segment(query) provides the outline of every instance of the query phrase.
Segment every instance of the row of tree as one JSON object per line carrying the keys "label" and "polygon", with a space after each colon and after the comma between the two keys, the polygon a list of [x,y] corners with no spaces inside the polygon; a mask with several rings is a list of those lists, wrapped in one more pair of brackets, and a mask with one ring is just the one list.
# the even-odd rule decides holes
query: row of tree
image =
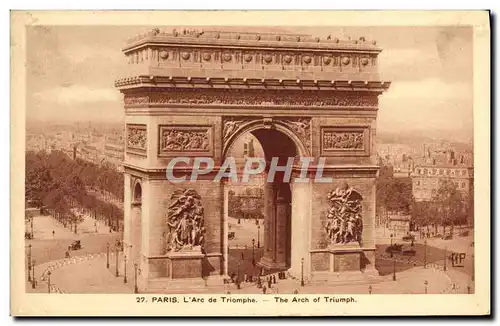
{"label": "row of tree", "polygon": [[262,188],[253,188],[249,187],[244,189],[242,193],[238,195],[232,190],[229,191],[228,206],[228,214],[233,217],[240,219],[240,218],[253,219],[259,219],[264,218],[264,192]]}
{"label": "row of tree", "polygon": [[44,151],[37,152],[30,151],[26,152],[26,167],[25,190],[27,205],[34,207],[42,207],[47,210],[58,220],[66,226],[75,225],[82,221],[81,217],[76,213],[77,209],[105,222],[116,230],[123,219],[123,210],[115,205],[97,198],[94,194],[87,191],[89,189],[103,193],[107,193],[111,196],[122,199],[124,182],[122,174],[107,167],[102,167],[79,159],[73,160],[61,151],[52,151],[48,153]]}
{"label": "row of tree", "polygon": [[461,225],[473,226],[474,214],[473,189],[469,189],[468,195],[462,194],[458,189],[456,184],[452,180],[444,178],[440,180],[438,189],[429,201],[416,201],[413,195],[411,178],[394,178],[390,166],[383,166],[380,170],[379,177],[376,184],[376,206],[377,214],[381,219],[382,224],[387,222],[387,215],[394,214],[411,215],[412,224],[418,228],[434,228],[433,233],[438,234],[438,226],[442,226],[444,235],[447,227],[449,227],[452,233],[455,226]]}

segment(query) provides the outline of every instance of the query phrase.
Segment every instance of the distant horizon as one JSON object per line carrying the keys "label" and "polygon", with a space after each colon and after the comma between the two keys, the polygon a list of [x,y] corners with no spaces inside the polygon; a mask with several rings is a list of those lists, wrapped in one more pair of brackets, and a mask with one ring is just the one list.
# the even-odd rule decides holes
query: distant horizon
{"label": "distant horizon", "polygon": [[[392,27],[372,26],[357,27],[353,26],[301,27],[288,26],[274,27],[247,26],[245,30],[252,32],[288,33],[314,35],[324,39],[329,35],[342,39],[364,37],[368,40],[376,40],[382,51],[379,56],[379,70],[382,80],[392,82],[390,89],[379,97],[379,107],[377,125],[378,131],[395,132],[433,133],[438,129],[450,138],[473,139],[473,99],[472,28],[465,26]],[[124,120],[123,97],[114,86],[114,81],[122,77],[129,67],[121,50],[130,38],[150,30],[153,26],[71,26],[34,26],[27,28],[27,77],[26,116],[38,120],[89,121],[100,120],[113,123]],[[224,26],[216,29],[232,31],[243,28]],[[162,29],[183,28],[180,26],[157,26]],[[202,29],[214,29],[214,26],[198,26]]]}
{"label": "distant horizon", "polygon": [[[398,136],[406,138],[408,137],[432,139],[437,140],[445,140],[452,143],[458,143],[472,145],[473,143],[473,136],[463,135],[465,134],[456,133],[452,130],[430,129],[426,130],[418,129],[408,129],[404,131],[400,131],[382,130],[377,128],[376,142],[381,138],[392,136]],[[78,121],[59,119],[41,120],[34,118],[26,118],[26,124],[39,124],[37,123],[62,126],[67,126],[77,124],[75,123],[82,124],[90,123],[104,125],[108,124],[114,127],[124,127],[125,120],[83,120]],[[430,134],[435,134],[433,135],[426,135],[425,131]]]}

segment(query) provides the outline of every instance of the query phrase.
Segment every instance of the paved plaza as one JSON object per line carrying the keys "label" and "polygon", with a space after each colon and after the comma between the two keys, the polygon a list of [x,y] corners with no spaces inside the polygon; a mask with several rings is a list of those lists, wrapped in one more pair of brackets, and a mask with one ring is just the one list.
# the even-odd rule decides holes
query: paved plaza
{"label": "paved plaza", "polygon": [[[99,225],[96,232],[95,221],[87,217],[79,226],[80,232],[75,235],[50,216],[39,216],[34,219],[35,239],[26,241],[26,245],[32,244],[31,255],[36,262],[34,271],[36,282],[34,290],[31,283],[26,282],[26,292],[48,292],[48,272],[50,271],[51,293],[134,293],[134,271],[127,271],[127,283],[124,283],[124,271],[121,267],[116,278],[116,253],[113,246],[116,240],[120,238],[120,234],[112,233],[103,225]],[[266,293],[318,293],[365,294],[370,292],[374,294],[419,293],[466,293],[474,291],[472,277],[472,257],[473,249],[470,245],[471,237],[455,237],[451,240],[429,239],[425,252],[426,263],[424,267],[424,248],[421,240],[415,241],[414,246],[417,253],[414,257],[395,256],[396,263],[384,250],[389,244],[384,237],[377,247],[376,268],[379,272],[380,277],[355,284],[342,282],[333,284],[305,282],[305,286],[300,286],[300,279],[280,279],[276,276],[277,284],[272,283],[269,290],[266,279],[271,274],[266,274],[262,279],[266,287]],[[240,279],[244,279],[244,274],[256,276],[260,270],[252,261],[258,262],[263,254],[263,246],[252,248],[251,243],[258,230],[254,220],[242,221],[238,224],[236,219],[230,218],[231,230],[238,232],[229,251],[229,275],[240,274]],[[195,291],[202,293],[263,293],[263,289],[258,287],[255,282],[242,282],[239,290],[234,283],[218,286],[211,286]],[[464,251],[468,255],[462,268],[453,267],[448,260],[444,271],[445,249],[453,248],[457,251]],[[71,258],[64,258],[67,247],[75,239],[82,240],[82,249],[70,252]],[[118,260],[122,266],[123,255],[119,251]],[[111,248],[107,257],[107,247],[109,243]],[[105,268],[108,259],[110,268]],[[396,281],[392,279],[396,270]],[[174,293],[184,293],[181,289]],[[55,231],[54,238],[51,230]],[[411,246],[408,242],[404,246]]]}
{"label": "paved plaza", "polygon": [[[429,294],[460,293],[465,294],[473,291],[473,284],[467,275],[455,270],[443,271],[437,264],[426,268],[416,267],[397,273],[396,280],[392,280],[392,275],[381,276],[377,282],[365,282],[357,284],[308,284],[301,286],[299,279],[293,279],[277,280],[276,284],[272,283],[270,290],[265,281],[266,277],[262,278],[267,294],[287,294],[298,293],[305,294],[324,293],[347,294],[376,294]],[[27,292],[48,292],[47,270],[51,270],[51,293],[133,293],[134,279],[133,271],[127,271],[127,284],[124,283],[124,272],[121,268],[118,278],[115,275],[114,254],[110,254],[111,265],[109,269],[106,268],[106,255],[98,255],[77,259],[69,259],[52,263],[48,263],[38,266],[35,275],[39,281],[36,288],[32,289],[27,282]],[[255,282],[243,282],[239,290],[234,283],[216,287],[211,286],[193,291],[201,293],[262,294],[264,289],[258,288]],[[176,290],[171,293],[191,293],[193,290]]]}

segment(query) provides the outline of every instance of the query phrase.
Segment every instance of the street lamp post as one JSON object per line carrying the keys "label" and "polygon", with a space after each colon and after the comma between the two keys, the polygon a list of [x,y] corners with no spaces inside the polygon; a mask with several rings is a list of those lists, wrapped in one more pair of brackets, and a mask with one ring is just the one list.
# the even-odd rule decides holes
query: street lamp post
{"label": "street lamp post", "polygon": [[35,238],[34,237],[34,227],[33,222],[34,218],[32,216],[31,218],[31,239]]}
{"label": "street lamp post", "polygon": [[394,256],[393,261],[393,281],[396,281],[396,260]]}
{"label": "street lamp post", "polygon": [[116,271],[115,276],[118,277],[119,275],[118,262],[119,264],[118,259],[118,245],[116,245],[116,250],[115,248],[116,256]]}
{"label": "street lamp post", "polygon": [[368,288],[369,292],[369,294],[372,294],[372,288],[371,284]]}
{"label": "street lamp post", "polygon": [[424,239],[424,268],[427,268],[427,239]]}
{"label": "street lamp post", "polygon": [[242,288],[240,286],[240,262],[237,263],[237,268],[236,283],[238,289]]}
{"label": "street lamp post", "polygon": [[444,253],[444,268],[443,266],[444,271],[447,271],[447,246],[445,246]]}
{"label": "street lamp post", "polygon": [[474,254],[472,254],[472,272],[471,279],[473,283],[475,279],[475,265]]}
{"label": "street lamp post", "polygon": [[35,272],[35,260],[32,260],[32,274],[33,272],[32,279],[32,287],[34,290],[36,286],[35,283],[36,285]]}
{"label": "street lamp post", "polygon": [[428,281],[426,280],[424,281],[425,289],[425,294],[429,293],[428,292],[428,287],[427,289],[428,283]]}
{"label": "street lamp post", "polygon": [[28,282],[31,282],[31,256],[32,258],[31,250],[32,246],[30,243],[28,246],[29,249],[28,254]]}
{"label": "street lamp post", "polygon": [[139,293],[138,288],[137,279],[137,275],[138,265],[136,262],[134,265],[134,293]]}
{"label": "street lamp post", "polygon": [[48,292],[50,295],[51,291],[51,278],[50,280],[51,273],[49,270],[47,274],[48,276]]}
{"label": "street lamp post", "polygon": [[260,223],[257,227],[258,231],[258,235],[257,248],[260,248]]}
{"label": "street lamp post", "polygon": [[255,239],[252,239],[252,263],[254,267],[256,265],[255,258]]}
{"label": "street lamp post", "polygon": [[127,283],[127,274],[126,270],[127,264],[127,257],[125,253],[124,255],[124,283]]}
{"label": "street lamp post", "polygon": [[390,257],[393,258],[393,235],[391,232],[390,237]]}
{"label": "street lamp post", "polygon": [[109,247],[110,247],[109,243],[107,243],[107,247],[106,258],[106,268],[109,269]]}
{"label": "street lamp post", "polygon": [[302,256],[301,261],[301,286],[304,286],[305,285],[304,278],[304,259]]}

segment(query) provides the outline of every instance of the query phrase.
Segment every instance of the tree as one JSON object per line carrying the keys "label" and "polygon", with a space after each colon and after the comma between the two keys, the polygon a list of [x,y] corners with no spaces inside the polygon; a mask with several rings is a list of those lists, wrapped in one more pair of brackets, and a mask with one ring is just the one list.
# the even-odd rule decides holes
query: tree
{"label": "tree", "polygon": [[438,221],[441,222],[443,229],[443,236],[446,230],[445,227],[449,225],[451,228],[451,234],[453,234],[453,228],[456,223],[464,214],[464,204],[461,193],[458,191],[457,186],[451,179],[442,179],[438,189],[432,200],[437,207]]}
{"label": "tree", "polygon": [[407,214],[411,211],[411,207],[413,200],[411,178],[393,178],[392,166],[381,166],[376,183],[376,213],[379,217],[379,220],[383,223],[387,223],[387,215],[391,213],[400,213]]}

